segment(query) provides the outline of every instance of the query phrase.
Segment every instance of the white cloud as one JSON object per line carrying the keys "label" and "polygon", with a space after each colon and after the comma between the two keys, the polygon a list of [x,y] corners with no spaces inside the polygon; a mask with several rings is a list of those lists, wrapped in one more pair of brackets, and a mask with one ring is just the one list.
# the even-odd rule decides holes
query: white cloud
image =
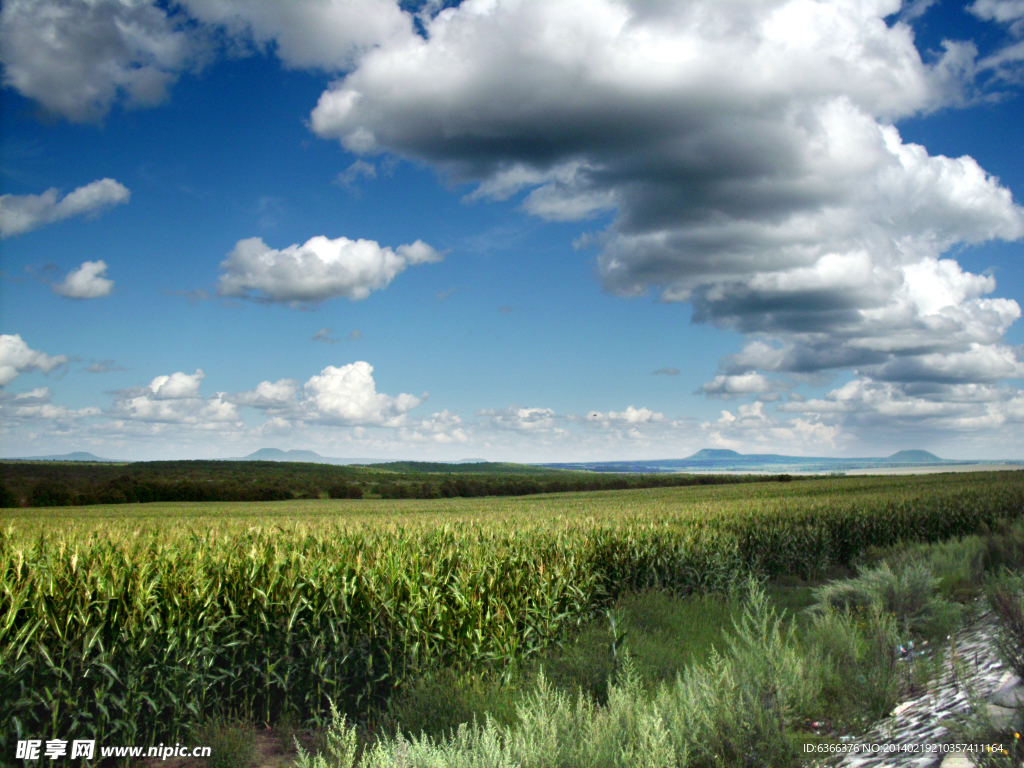
{"label": "white cloud", "polygon": [[180,372],[155,377],[147,387],[123,391],[118,396],[108,415],[126,421],[183,424],[205,428],[218,427],[226,423],[236,424],[241,420],[236,405],[228,399],[226,393],[220,392],[204,399],[199,393],[200,385],[206,374],[198,368],[193,375]]}
{"label": "white cloud", "polygon": [[221,265],[218,293],[223,296],[250,298],[263,302],[284,302],[297,306],[343,296],[353,300],[365,299],[371,291],[386,288],[395,277],[409,266],[440,261],[443,256],[421,241],[391,249],[370,240],[352,240],[342,237],[332,240],[318,235],[302,245],[293,245],[281,250],[271,249],[259,238],[242,239]]}
{"label": "white cloud", "polygon": [[1015,389],[984,384],[964,383],[907,384],[898,382],[879,382],[859,377],[831,391],[824,398],[780,405],[780,410],[842,421],[848,430],[858,430],[868,434],[924,435],[930,437],[951,433],[989,432],[995,437],[1002,428],[1024,422],[1024,393]]}
{"label": "white cloud", "polygon": [[636,408],[630,404],[623,412],[608,411],[610,412],[589,411],[585,418],[586,422],[599,424],[605,427],[616,426],[632,426],[662,423],[667,421],[663,413],[652,411],[646,407]]}
{"label": "white cloud", "polygon": [[232,400],[241,405],[246,405],[265,410],[279,410],[291,407],[300,388],[300,383],[293,379],[282,379],[275,382],[263,381],[253,390],[232,395]]}
{"label": "white cloud", "polygon": [[275,417],[295,423],[353,426],[397,427],[405,424],[406,413],[419,405],[427,398],[426,394],[418,397],[408,394],[393,396],[377,392],[373,375],[373,366],[363,360],[339,367],[329,366],[303,384],[293,379],[282,379],[273,383],[266,381],[259,384],[254,390],[228,395],[230,402],[259,409]]}
{"label": "white cloud", "polygon": [[728,398],[739,395],[766,393],[770,388],[770,383],[763,375],[752,372],[748,372],[737,375],[718,375],[711,381],[704,383],[698,391],[710,397]]}
{"label": "white cloud", "polygon": [[548,408],[526,408],[514,406],[503,409],[485,409],[478,412],[478,416],[485,417],[488,424],[497,429],[524,432],[546,432],[557,428],[558,418],[553,410]]}
{"label": "white cloud", "polygon": [[197,369],[191,376],[180,371],[170,375],[163,375],[154,378],[149,386],[153,399],[165,400],[194,398],[198,396],[200,385],[205,376],[201,369]]}
{"label": "white cloud", "polygon": [[340,71],[351,67],[358,57],[375,46],[414,36],[413,18],[392,0],[185,0],[170,5],[152,0],[7,0],[0,12],[0,49],[4,71],[4,84],[37,101],[45,111],[73,121],[99,121],[117,101],[129,108],[153,106],[162,103],[181,72],[200,69],[214,54],[213,38],[222,38],[231,54],[253,48],[270,48],[287,67]]}
{"label": "white cloud", "polygon": [[82,214],[95,214],[106,208],[130,201],[130,191],[120,183],[110,178],[104,178],[78,188],[58,200],[59,191],[54,187],[39,195],[19,195],[7,194],[0,196],[0,237],[6,237],[27,232],[44,225]]}
{"label": "white cloud", "polygon": [[101,409],[93,407],[74,409],[52,404],[52,391],[46,386],[10,396],[0,396],[0,421],[9,424],[24,421],[36,421],[40,420],[64,422],[101,415]]}
{"label": "white cloud", "polygon": [[398,426],[402,424],[406,413],[423,402],[426,396],[417,397],[407,394],[401,394],[396,397],[377,392],[372,375],[373,366],[363,360],[340,367],[328,366],[318,375],[311,377],[303,387],[307,418],[318,422],[351,425]]}
{"label": "white cloud", "polygon": [[804,454],[809,450],[834,449],[843,432],[840,426],[827,423],[816,414],[781,421],[764,412],[764,403],[759,401],[739,406],[735,413],[724,409],[718,421],[702,423],[701,429],[714,446],[743,451],[778,453],[781,446],[787,446],[784,450]]}
{"label": "white cloud", "polygon": [[92,262],[86,261],[77,269],[70,272],[61,283],[52,285],[53,290],[57,293],[68,298],[83,299],[89,299],[102,297],[110,295],[114,285],[113,281],[104,277],[108,266],[103,260]]}
{"label": "white cloud", "polygon": [[1024,34],[1024,0],[976,0],[966,9],[979,18],[1009,25],[1013,34],[1019,35]]}
{"label": "white cloud", "polygon": [[330,71],[348,69],[361,54],[377,45],[413,37],[412,17],[402,11],[394,0],[265,0],[182,0],[182,4],[193,17],[208,24],[221,25],[235,38],[248,39],[259,45],[274,44],[273,51],[286,66],[294,68],[316,68]]}
{"label": "white cloud", "polygon": [[447,409],[437,413],[432,414],[430,418],[420,419],[399,430],[398,439],[412,443],[459,444],[469,443],[470,439],[469,433],[458,414]]}
{"label": "white cloud", "polygon": [[69,358],[64,355],[51,356],[39,351],[30,349],[18,334],[8,335],[0,335],[0,386],[8,384],[21,373],[31,370],[38,370],[47,373],[68,362]]}
{"label": "white cloud", "polygon": [[129,107],[151,106],[163,102],[180,72],[202,61],[205,48],[201,36],[181,24],[183,18],[170,15],[155,2],[132,0],[97,0],[65,2],[54,0],[6,0],[0,13],[0,53],[4,67],[3,82],[25,96],[35,100],[48,112],[75,121],[96,121],[103,117],[115,101],[121,100]]}
{"label": "white cloud", "polygon": [[[476,184],[466,200],[505,199],[524,192],[523,209],[548,220],[575,220],[613,209],[614,220],[603,233],[582,239],[599,245],[598,270],[608,289],[630,297],[656,289],[666,301],[692,301],[695,319],[747,333],[775,359],[771,368],[725,359],[719,388],[766,371],[804,374],[853,367],[894,375],[938,376],[976,344],[992,346],[992,359],[1008,357],[999,339],[1020,313],[1016,301],[986,297],[996,289],[993,278],[970,274],[942,255],[957,245],[1024,237],[1024,208],[970,157],[930,156],[924,147],[904,142],[893,121],[970,99],[978,65],[973,45],[947,41],[939,59],[923,62],[906,21],[890,19],[901,10],[898,0],[773,1],[754,4],[580,0],[469,0],[425,20],[426,37],[395,39],[365,54],[355,69],[324,92],[311,116],[312,130],[363,156],[390,153],[430,163],[456,181]],[[997,0],[978,0],[974,12],[1007,21],[1018,12]],[[925,12],[928,2],[907,8],[904,19]],[[768,387],[763,379],[748,378],[745,386]]]}

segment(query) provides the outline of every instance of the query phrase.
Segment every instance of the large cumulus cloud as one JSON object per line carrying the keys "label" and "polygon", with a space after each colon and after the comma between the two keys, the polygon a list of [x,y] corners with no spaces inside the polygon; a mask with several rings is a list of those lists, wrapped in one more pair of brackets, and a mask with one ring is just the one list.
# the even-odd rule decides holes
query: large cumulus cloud
{"label": "large cumulus cloud", "polygon": [[[469,197],[503,199],[522,193],[525,211],[549,220],[580,220],[611,212],[611,225],[586,239],[599,246],[598,269],[607,289],[628,297],[657,290],[663,300],[692,302],[695,320],[738,330],[753,337],[745,352],[723,362],[722,378],[705,386],[706,394],[721,395],[741,376],[857,369],[881,379],[949,379],[972,356],[1001,376],[1019,375],[1014,353],[1001,345],[1002,335],[1021,312],[1015,301],[994,297],[994,279],[966,272],[945,253],[957,245],[1024,237],[1024,212],[1007,189],[969,157],[932,156],[921,146],[904,142],[893,122],[969,99],[978,67],[974,44],[947,41],[935,62],[922,61],[908,24],[890,19],[901,10],[896,0],[813,2],[781,0],[759,3],[470,0],[428,19],[424,38],[408,38],[370,51],[355,70],[324,93],[310,116],[313,130],[359,154],[393,153],[429,162],[456,181],[476,184]],[[748,378],[747,392],[768,389],[764,379]]]}

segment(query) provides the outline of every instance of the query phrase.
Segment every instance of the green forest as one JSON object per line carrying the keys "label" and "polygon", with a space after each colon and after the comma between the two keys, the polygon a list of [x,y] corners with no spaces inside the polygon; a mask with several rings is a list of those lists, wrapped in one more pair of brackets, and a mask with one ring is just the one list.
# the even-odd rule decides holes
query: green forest
{"label": "green forest", "polygon": [[282,462],[197,460],[120,463],[21,461],[0,462],[0,507],[45,507],[178,501],[275,501],[324,498],[357,498],[416,499],[525,495],[549,493],[727,484],[768,480],[793,481],[790,475],[759,476],[670,474],[619,474],[549,469],[528,465],[483,462],[462,464],[399,462],[367,466]]}

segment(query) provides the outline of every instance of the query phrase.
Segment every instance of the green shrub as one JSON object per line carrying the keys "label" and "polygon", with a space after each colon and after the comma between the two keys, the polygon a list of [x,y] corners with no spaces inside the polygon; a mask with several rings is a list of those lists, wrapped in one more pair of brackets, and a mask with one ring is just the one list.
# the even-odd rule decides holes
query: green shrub
{"label": "green shrub", "polygon": [[13,491],[9,489],[6,483],[0,481],[0,508],[10,508],[19,506],[19,500],[17,496]]}
{"label": "green shrub", "polygon": [[909,666],[899,667],[897,652],[900,636],[895,617],[880,610],[876,604],[854,609],[828,610],[818,613],[807,630],[805,640],[810,657],[818,660],[823,704],[828,717],[852,724],[884,717],[897,703],[908,681]]}
{"label": "green shrub", "polygon": [[363,489],[358,483],[342,482],[334,484],[329,488],[328,493],[329,498],[334,499],[362,499],[364,495]]}
{"label": "green shrub", "polygon": [[926,564],[913,560],[892,566],[887,563],[875,568],[863,571],[854,579],[833,581],[815,590],[816,607],[811,610],[819,613],[829,611],[864,611],[875,610],[895,617],[898,629],[907,641],[912,637],[942,637],[959,622],[962,609],[936,594],[940,582]]}
{"label": "green shrub", "polygon": [[250,727],[224,719],[214,719],[194,730],[197,745],[211,747],[211,753],[206,763],[209,768],[250,768],[255,760],[255,746],[254,735]]}

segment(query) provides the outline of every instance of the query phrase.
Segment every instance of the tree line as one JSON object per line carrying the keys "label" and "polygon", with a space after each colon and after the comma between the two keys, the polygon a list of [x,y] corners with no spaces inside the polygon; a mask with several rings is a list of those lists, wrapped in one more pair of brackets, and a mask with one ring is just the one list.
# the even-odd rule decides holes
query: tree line
{"label": "tree line", "polygon": [[760,476],[663,474],[611,474],[524,467],[520,472],[515,465],[496,465],[496,471],[486,472],[476,465],[464,472],[460,465],[429,464],[431,472],[410,468],[410,463],[367,467],[275,462],[184,461],[178,462],[140,462],[129,464],[97,464],[62,462],[0,462],[0,507],[46,507],[179,501],[196,502],[219,501],[248,502],[310,498],[355,499],[365,498],[410,499],[531,495],[535,494],[724,484],[794,479],[788,475]]}

